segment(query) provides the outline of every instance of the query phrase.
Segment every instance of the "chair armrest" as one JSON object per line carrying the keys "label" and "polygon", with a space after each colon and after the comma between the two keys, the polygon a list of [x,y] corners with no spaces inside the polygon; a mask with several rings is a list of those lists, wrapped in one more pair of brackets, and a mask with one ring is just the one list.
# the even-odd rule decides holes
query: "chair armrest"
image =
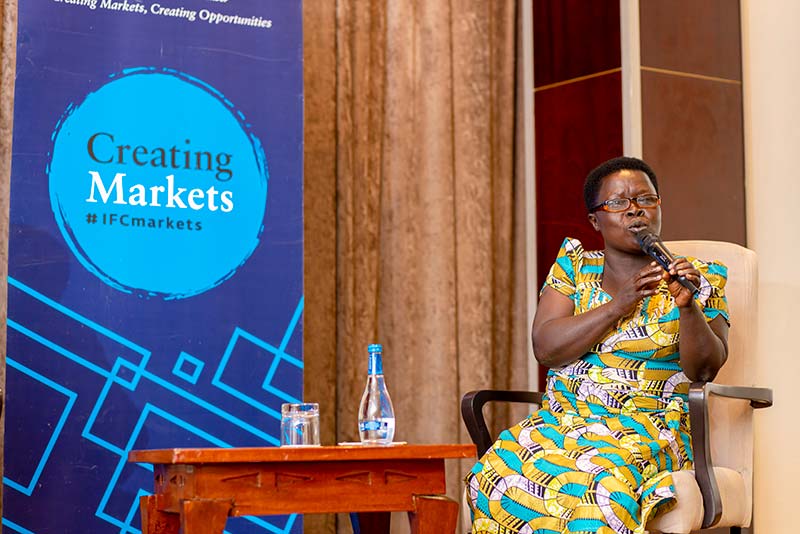
{"label": "chair armrest", "polygon": [[749,400],[751,406],[755,409],[766,408],[773,405],[773,393],[771,389],[758,387],[732,386],[710,383],[705,383],[705,388],[708,393],[718,396],[745,400]]}
{"label": "chair armrest", "polygon": [[462,397],[461,406],[462,418],[472,440],[476,445],[479,457],[483,455],[491,446],[493,442],[483,415],[483,406],[489,402],[509,402],[541,405],[543,396],[542,392],[499,390],[478,390],[468,392]]}
{"label": "chair armrest", "polygon": [[701,492],[704,508],[704,514],[702,528],[706,529],[712,527],[718,523],[722,514],[721,497],[713,470],[713,463],[710,450],[710,440],[708,418],[708,399],[710,395],[747,400],[754,409],[772,406],[772,390],[767,388],[729,386],[705,382],[694,382],[690,385],[689,396],[689,408],[695,472],[695,477]]}

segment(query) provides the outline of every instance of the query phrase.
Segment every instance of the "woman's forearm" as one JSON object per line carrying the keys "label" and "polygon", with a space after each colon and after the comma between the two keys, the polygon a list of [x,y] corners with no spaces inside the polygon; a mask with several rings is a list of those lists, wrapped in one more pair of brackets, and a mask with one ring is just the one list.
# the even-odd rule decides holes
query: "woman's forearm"
{"label": "woman's forearm", "polygon": [[624,315],[613,305],[614,300],[586,312],[572,316],[555,318],[545,321],[540,324],[534,323],[532,331],[532,338],[534,354],[538,362],[547,367],[559,367],[575,361],[584,355],[596,344],[598,339],[603,339],[608,331],[612,329]]}
{"label": "woman's forearm", "polygon": [[[680,339],[679,344],[680,362],[686,376],[693,381],[711,381],[727,359],[727,347],[720,336],[714,331],[702,312],[693,301],[687,306],[679,308],[680,318]],[[727,324],[720,318],[714,320],[720,322],[727,328]]]}

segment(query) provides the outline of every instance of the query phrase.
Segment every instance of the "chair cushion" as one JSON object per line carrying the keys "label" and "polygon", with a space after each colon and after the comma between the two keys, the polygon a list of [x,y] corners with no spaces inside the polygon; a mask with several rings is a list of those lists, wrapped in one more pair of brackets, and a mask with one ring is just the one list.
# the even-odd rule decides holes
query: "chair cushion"
{"label": "chair cushion", "polygon": [[[655,518],[647,523],[646,527],[649,532],[661,532],[677,534],[688,534],[701,528],[704,510],[700,490],[695,479],[694,470],[673,472],[673,479],[678,503],[670,511]],[[721,497],[723,513],[719,523],[714,527],[749,526],[751,515],[750,503],[746,501],[745,481],[740,473],[729,468],[715,467],[714,471]]]}

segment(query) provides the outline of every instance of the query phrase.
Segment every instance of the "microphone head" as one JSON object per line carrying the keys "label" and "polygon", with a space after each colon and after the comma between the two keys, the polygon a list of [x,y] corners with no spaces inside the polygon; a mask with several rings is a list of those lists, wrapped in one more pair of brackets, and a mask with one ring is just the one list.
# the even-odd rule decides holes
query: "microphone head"
{"label": "microphone head", "polygon": [[635,235],[640,247],[645,251],[652,247],[652,245],[660,240],[659,236],[655,234],[646,228],[641,229],[643,230],[638,231]]}

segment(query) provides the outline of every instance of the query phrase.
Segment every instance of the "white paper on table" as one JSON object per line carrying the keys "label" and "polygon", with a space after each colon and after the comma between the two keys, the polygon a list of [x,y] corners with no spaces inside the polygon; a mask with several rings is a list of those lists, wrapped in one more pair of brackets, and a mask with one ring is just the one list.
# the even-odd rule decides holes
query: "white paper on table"
{"label": "white paper on table", "polygon": [[360,442],[340,442],[336,445],[343,446],[388,446],[407,445],[407,441],[396,441],[389,443],[385,444],[369,443],[364,443]]}

